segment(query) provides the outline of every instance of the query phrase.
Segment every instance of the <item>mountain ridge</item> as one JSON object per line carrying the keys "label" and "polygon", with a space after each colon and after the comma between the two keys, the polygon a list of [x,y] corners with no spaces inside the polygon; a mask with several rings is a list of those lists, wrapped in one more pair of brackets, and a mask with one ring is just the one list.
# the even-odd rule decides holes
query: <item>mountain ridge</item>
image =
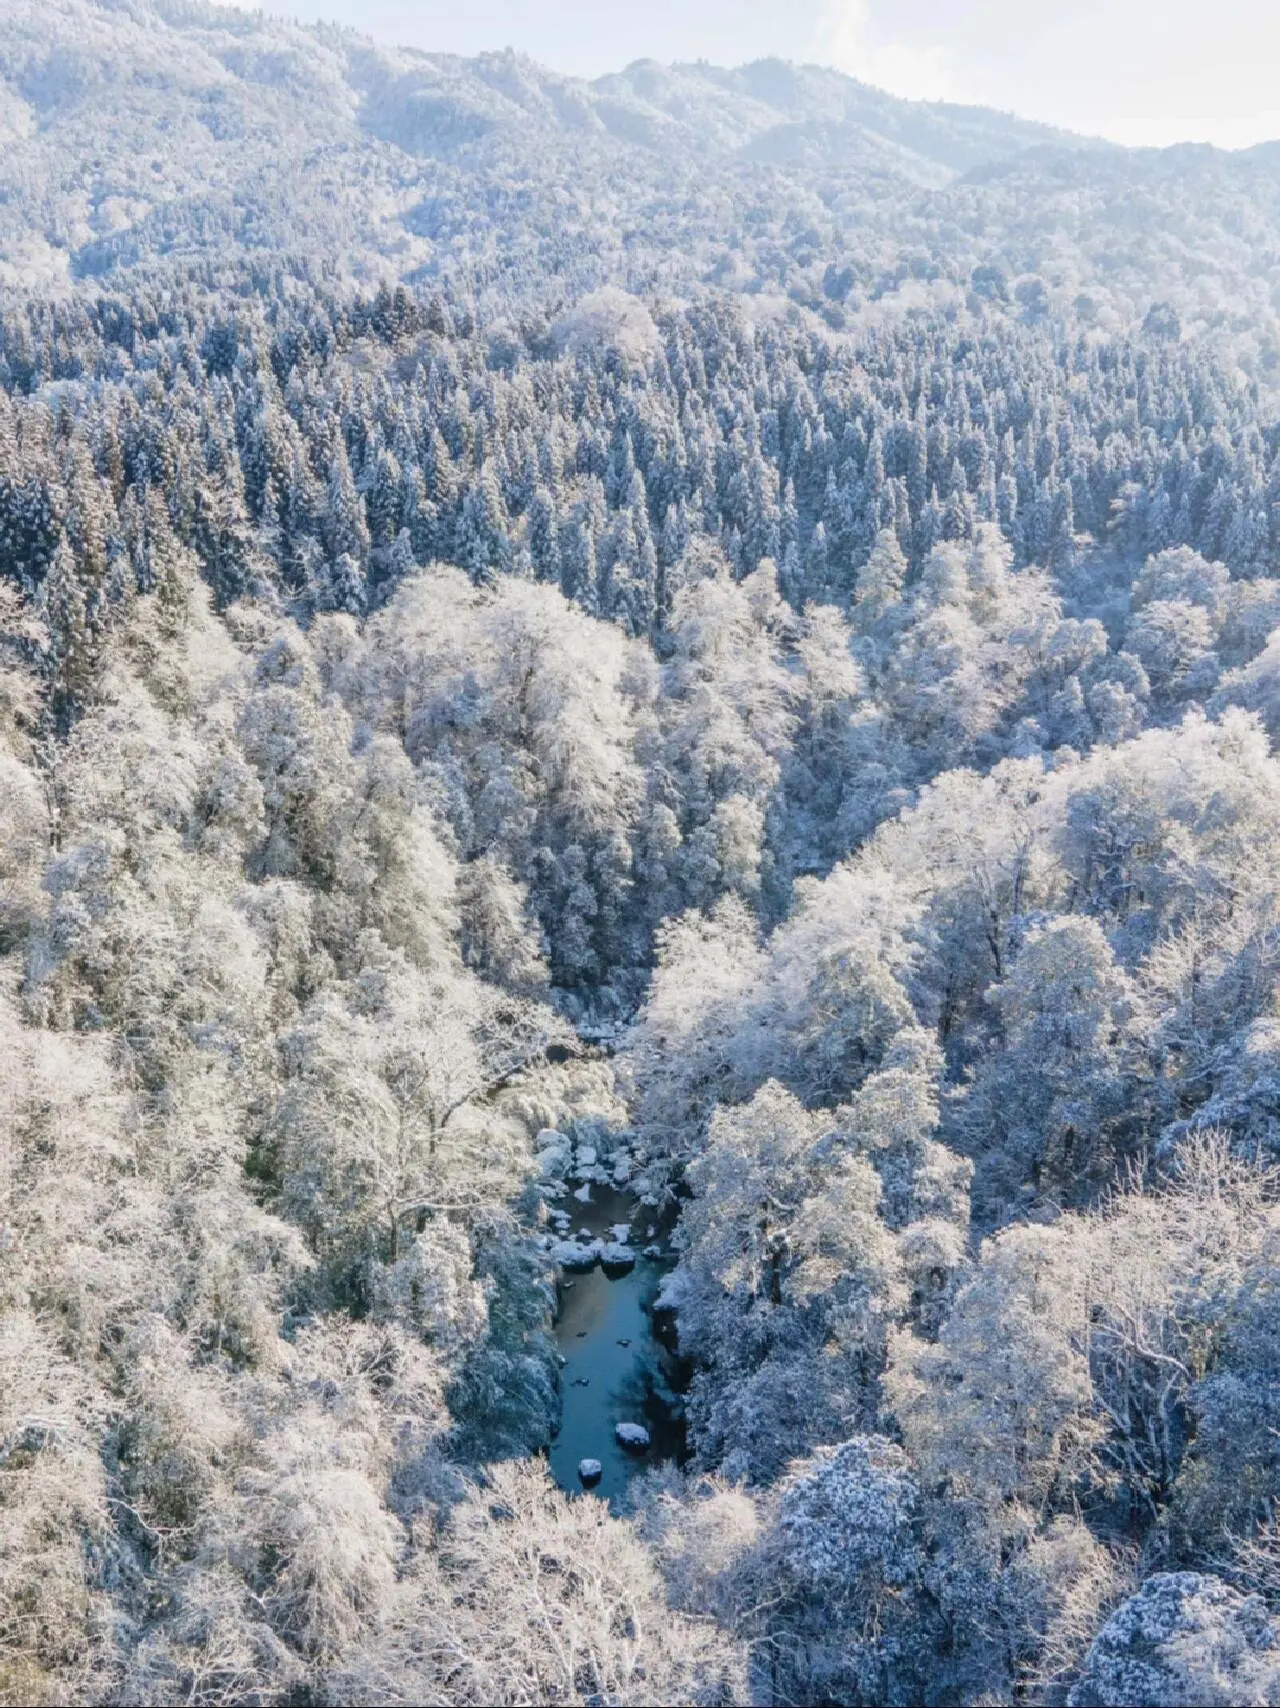
{"label": "mountain ridge", "polygon": [[1280,336],[1271,281],[1280,262],[1280,143],[1237,154],[1195,147],[1135,151],[980,107],[902,101],[829,69],[766,59],[735,68],[640,61],[589,82],[554,71],[508,49],[470,58],[385,46],[338,26],[303,24],[189,0],[10,0],[0,20],[0,287],[70,292],[195,271],[224,285],[273,269],[370,285],[399,282],[451,291],[482,319],[553,317],[604,285],[663,301],[731,291],[753,316],[783,314],[835,336],[908,313],[961,313],[976,300],[1015,315],[1104,333],[1141,325],[1160,300],[1173,304],[1182,336],[1211,335],[1253,374]]}
{"label": "mountain ridge", "polygon": [[[0,258],[12,283],[25,274],[42,283],[95,270],[98,247],[162,209],[223,188],[241,196],[282,166],[301,176],[344,151],[361,156],[352,178],[376,181],[383,203],[410,192],[416,167],[544,177],[592,152],[595,172],[638,163],[643,175],[663,166],[694,174],[741,165],[886,174],[902,187],[937,188],[983,161],[1007,159],[1027,146],[1102,147],[1020,119],[976,109],[903,102],[827,69],[765,60],[733,69],[640,61],[591,82],[567,76],[508,50],[467,58],[382,46],[352,31],[191,3],[144,0],[16,0],[0,20],[0,180],[9,217],[0,217]],[[377,232],[366,219],[361,238],[379,252],[420,262],[403,233]],[[542,162],[532,159],[531,118]]]}

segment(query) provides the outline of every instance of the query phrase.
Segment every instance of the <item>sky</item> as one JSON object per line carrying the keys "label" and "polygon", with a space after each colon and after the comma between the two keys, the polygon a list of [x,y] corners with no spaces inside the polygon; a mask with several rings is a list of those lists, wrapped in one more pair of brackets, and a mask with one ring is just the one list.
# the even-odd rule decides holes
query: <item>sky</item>
{"label": "sky", "polygon": [[264,0],[266,8],[310,20],[322,18],[351,25],[385,42],[465,54],[511,46],[560,71],[591,77],[647,57],[663,61],[703,59],[732,66],[766,55],[830,65],[900,96],[984,104],[1134,146],[1197,141],[1237,148],[1280,137],[1280,3],[1276,0],[802,0],[457,0]]}

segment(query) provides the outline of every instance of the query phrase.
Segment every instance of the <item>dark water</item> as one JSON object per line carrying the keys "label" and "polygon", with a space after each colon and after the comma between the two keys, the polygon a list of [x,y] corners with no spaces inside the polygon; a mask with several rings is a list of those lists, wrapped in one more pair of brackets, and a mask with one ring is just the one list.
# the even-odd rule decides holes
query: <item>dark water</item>
{"label": "dark water", "polygon": [[[631,1477],[665,1460],[683,1458],[685,1448],[683,1414],[676,1388],[679,1376],[676,1360],[656,1336],[649,1309],[673,1260],[638,1257],[633,1270],[612,1277],[600,1268],[564,1276],[556,1337],[565,1363],[562,1373],[563,1410],[560,1428],[550,1446],[550,1467],[559,1486],[571,1491],[581,1490],[577,1467],[581,1458],[599,1459],[604,1475],[593,1491],[617,1504]],[[583,1229],[606,1239],[613,1224],[629,1223],[631,1244],[638,1254],[655,1238],[667,1250],[671,1223],[628,1193],[593,1185],[591,1203],[584,1205],[568,1194],[556,1203],[571,1216],[573,1232]],[[614,1425],[626,1421],[642,1424],[650,1431],[651,1445],[644,1454],[629,1453],[616,1443]]]}

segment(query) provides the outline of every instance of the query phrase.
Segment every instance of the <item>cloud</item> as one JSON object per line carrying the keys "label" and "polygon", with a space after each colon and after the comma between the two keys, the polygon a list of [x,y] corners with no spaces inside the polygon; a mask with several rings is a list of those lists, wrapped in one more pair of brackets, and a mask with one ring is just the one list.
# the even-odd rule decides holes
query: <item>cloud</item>
{"label": "cloud", "polygon": [[885,39],[872,21],[869,0],[828,0],[817,29],[816,57],[853,77],[903,98],[921,100],[951,100],[959,98],[955,71],[948,53],[939,44],[918,45],[902,40]]}

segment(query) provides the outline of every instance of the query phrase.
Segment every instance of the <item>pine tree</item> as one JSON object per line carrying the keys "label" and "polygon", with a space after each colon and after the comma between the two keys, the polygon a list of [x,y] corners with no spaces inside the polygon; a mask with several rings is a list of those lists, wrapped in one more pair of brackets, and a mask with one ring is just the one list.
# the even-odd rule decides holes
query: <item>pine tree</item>
{"label": "pine tree", "polygon": [[344,447],[339,444],[330,461],[323,525],[323,541],[330,558],[335,562],[345,555],[351,557],[363,571],[368,562],[371,542],[364,506],[356,487]]}
{"label": "pine tree", "polygon": [[64,730],[87,705],[99,654],[89,613],[89,601],[71,545],[64,539],[59,543],[40,589],[40,611],[49,635],[48,657],[51,703],[59,728]]}

